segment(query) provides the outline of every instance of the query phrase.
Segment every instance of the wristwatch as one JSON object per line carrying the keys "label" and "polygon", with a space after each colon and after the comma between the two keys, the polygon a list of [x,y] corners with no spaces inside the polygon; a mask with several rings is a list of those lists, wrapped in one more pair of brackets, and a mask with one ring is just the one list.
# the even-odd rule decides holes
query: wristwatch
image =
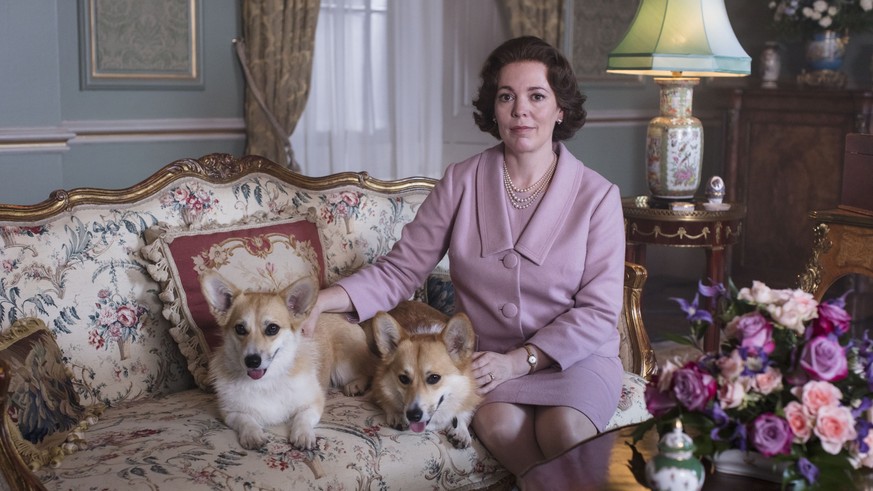
{"label": "wristwatch", "polygon": [[527,357],[527,363],[529,364],[530,368],[529,374],[533,372],[537,364],[538,359],[535,353],[531,348],[531,345],[525,343],[524,348],[527,352],[528,356]]}

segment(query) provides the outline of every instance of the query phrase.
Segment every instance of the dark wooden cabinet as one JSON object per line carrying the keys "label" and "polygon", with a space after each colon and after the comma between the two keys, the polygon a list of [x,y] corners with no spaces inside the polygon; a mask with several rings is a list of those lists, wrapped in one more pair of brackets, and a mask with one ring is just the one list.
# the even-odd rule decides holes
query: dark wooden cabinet
{"label": "dark wooden cabinet", "polygon": [[814,242],[813,227],[808,217],[811,211],[835,208],[839,202],[842,180],[842,165],[846,135],[853,132],[869,133],[873,92],[855,90],[733,89],[722,92],[719,98],[727,111],[725,145],[724,177],[727,182],[727,201],[744,203],[748,207],[744,228],[732,253],[732,275],[737,285],[746,286],[755,278],[775,288],[798,287],[800,274],[811,256]]}

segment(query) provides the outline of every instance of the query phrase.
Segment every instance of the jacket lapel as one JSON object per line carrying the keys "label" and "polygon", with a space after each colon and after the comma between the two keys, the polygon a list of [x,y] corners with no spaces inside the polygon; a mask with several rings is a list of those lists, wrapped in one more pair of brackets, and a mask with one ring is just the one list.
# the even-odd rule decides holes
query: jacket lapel
{"label": "jacket lapel", "polygon": [[502,180],[503,144],[501,143],[483,152],[477,170],[476,192],[477,200],[477,218],[482,248],[481,253],[483,257],[513,248],[509,219],[504,201],[505,197],[502,191],[503,184]]}
{"label": "jacket lapel", "polygon": [[559,143],[556,150],[559,154],[558,162],[551,184],[517,244],[513,245],[505,196],[502,190],[502,173],[503,143],[483,152],[477,171],[476,193],[477,197],[477,216],[482,247],[482,257],[511,249],[515,250],[536,264],[542,264],[548,254],[569,214],[569,202],[574,199],[580,186],[584,168],[581,162],[571,155],[564,145]]}
{"label": "jacket lapel", "polygon": [[581,184],[584,167],[566,148],[563,144],[558,144],[559,157],[554,176],[539,206],[515,246],[516,250],[537,265],[542,264],[568,218],[571,202],[575,199]]}

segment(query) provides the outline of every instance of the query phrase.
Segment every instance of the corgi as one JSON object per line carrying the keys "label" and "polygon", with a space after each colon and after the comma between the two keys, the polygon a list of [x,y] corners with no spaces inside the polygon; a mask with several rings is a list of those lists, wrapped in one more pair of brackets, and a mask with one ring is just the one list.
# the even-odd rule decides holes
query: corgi
{"label": "corgi", "polygon": [[472,360],[475,343],[475,335],[469,318],[464,314],[456,314],[450,318],[426,304],[416,301],[405,301],[389,312],[379,312],[365,327],[371,347],[380,357],[373,376],[371,398],[384,410],[388,425],[399,428],[406,424],[414,432],[445,429],[452,444],[459,449],[471,445],[472,439],[468,428],[475,409],[481,400],[472,371]]}
{"label": "corgi", "polygon": [[222,332],[223,342],[210,359],[209,372],[211,383],[216,393],[221,417],[227,425],[236,431],[241,447],[254,450],[263,447],[269,439],[263,427],[284,424],[289,424],[288,442],[300,449],[311,449],[316,445],[315,427],[322,417],[328,385],[340,387],[346,395],[360,395],[367,389],[375,360],[368,347],[366,337],[360,325],[349,323],[342,314],[322,314],[319,318],[316,331],[308,338],[301,332],[300,325],[307,317],[317,297],[318,285],[314,277],[301,278],[279,292],[260,292],[242,291],[215,271],[209,271],[200,277],[201,288],[208,305]]}

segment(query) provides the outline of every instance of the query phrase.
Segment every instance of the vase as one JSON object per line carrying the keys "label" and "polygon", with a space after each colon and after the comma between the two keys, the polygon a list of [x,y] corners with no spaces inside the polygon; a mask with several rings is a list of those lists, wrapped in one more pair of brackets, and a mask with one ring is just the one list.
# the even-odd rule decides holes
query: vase
{"label": "vase", "polygon": [[807,41],[805,55],[807,67],[811,71],[828,70],[836,71],[841,68],[849,38],[847,34],[831,30],[826,30],[813,33],[812,39]]}
{"label": "vase", "polygon": [[648,125],[646,150],[647,182],[652,195],[657,198],[669,200],[688,200],[694,197],[700,183],[703,146],[703,130],[701,122],[692,115],[693,86],[700,80],[695,78],[655,78],[660,87],[660,115],[652,119]]}
{"label": "vase", "polygon": [[761,84],[763,88],[776,88],[781,69],[781,57],[778,43],[774,42],[766,42],[764,48],[761,53],[759,63],[760,75],[762,83]]}
{"label": "vase", "polygon": [[753,451],[744,451],[736,449],[729,449],[717,454],[711,459],[715,471],[726,474],[746,476],[781,484],[783,472],[789,464],[785,462],[780,462]]}
{"label": "vase", "polygon": [[646,480],[653,491],[698,491],[702,488],[705,478],[705,472],[702,464],[693,454],[695,447],[690,436],[684,433],[681,422],[677,422],[677,426],[661,438],[658,444],[659,453],[646,463],[645,472]]}

